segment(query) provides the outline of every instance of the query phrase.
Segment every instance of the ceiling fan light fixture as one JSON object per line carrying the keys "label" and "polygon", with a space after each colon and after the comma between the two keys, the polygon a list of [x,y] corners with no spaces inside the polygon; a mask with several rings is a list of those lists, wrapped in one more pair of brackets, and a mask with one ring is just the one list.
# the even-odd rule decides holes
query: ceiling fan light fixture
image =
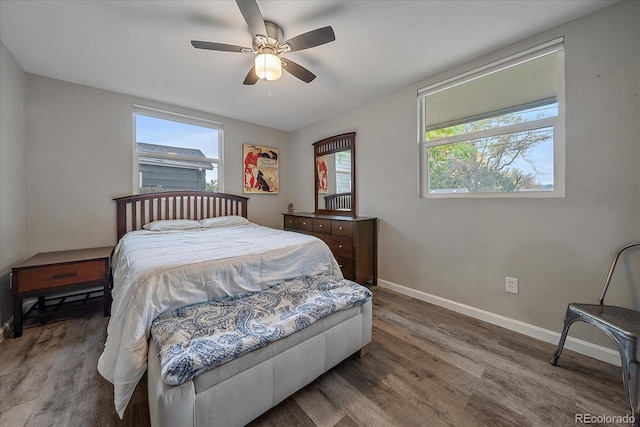
{"label": "ceiling fan light fixture", "polygon": [[253,36],[251,48],[221,43],[192,40],[191,43],[194,48],[226,52],[232,52],[250,54],[257,54],[254,58],[255,62],[245,77],[242,85],[255,85],[258,80],[273,81],[279,79],[282,75],[282,69],[305,83],[309,83],[316,78],[315,74],[298,64],[280,55],[311,48],[332,42],[336,39],[335,34],[331,26],[319,28],[298,35],[283,41],[283,31],[278,25],[270,21],[265,21],[261,13],[256,0],[236,0],[237,5]]}
{"label": "ceiling fan light fixture", "polygon": [[262,53],[257,55],[255,59],[255,72],[258,78],[267,80],[268,81],[276,80],[280,78],[282,74],[282,66],[281,61],[279,57],[273,54],[269,53]]}

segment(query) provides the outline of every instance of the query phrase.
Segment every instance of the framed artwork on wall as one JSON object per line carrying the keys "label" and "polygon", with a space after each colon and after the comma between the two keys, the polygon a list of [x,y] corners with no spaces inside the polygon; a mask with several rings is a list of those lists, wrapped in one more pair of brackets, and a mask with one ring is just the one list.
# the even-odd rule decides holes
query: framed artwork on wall
{"label": "framed artwork on wall", "polygon": [[279,194],[279,164],[278,162],[279,150],[254,144],[243,144],[244,178],[243,192],[246,194]]}
{"label": "framed artwork on wall", "polygon": [[316,166],[318,177],[317,185],[318,187],[317,189],[318,193],[328,193],[328,186],[327,165],[326,156],[316,156]]}

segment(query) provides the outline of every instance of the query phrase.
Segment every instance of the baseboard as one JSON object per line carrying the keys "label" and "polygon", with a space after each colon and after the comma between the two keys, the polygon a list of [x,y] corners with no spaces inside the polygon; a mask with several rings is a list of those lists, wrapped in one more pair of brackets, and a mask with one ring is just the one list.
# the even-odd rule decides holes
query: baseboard
{"label": "baseboard", "polygon": [[9,336],[13,328],[13,316],[11,316],[2,326],[0,330],[0,343],[4,342],[5,337]]}
{"label": "baseboard", "polygon": [[[522,334],[553,344],[557,345],[560,337],[559,333],[503,316],[420,291],[382,279],[378,279],[378,286],[448,309]],[[576,338],[567,337],[564,347],[585,355],[617,366],[621,366],[620,352]]]}

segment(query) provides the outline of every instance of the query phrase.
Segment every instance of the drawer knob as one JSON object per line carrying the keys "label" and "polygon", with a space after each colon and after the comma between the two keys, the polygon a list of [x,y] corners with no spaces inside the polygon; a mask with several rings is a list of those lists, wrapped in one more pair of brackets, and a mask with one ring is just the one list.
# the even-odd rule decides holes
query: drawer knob
{"label": "drawer knob", "polygon": [[341,264],[339,264],[339,267],[341,268],[344,266]]}
{"label": "drawer knob", "polygon": [[324,226],[321,224],[320,223],[319,228],[322,228]]}
{"label": "drawer knob", "polygon": [[340,243],[339,248],[343,248],[343,245],[341,244]]}
{"label": "drawer knob", "polygon": [[342,225],[341,227],[340,225],[339,230],[342,231],[343,229]]}
{"label": "drawer knob", "polygon": [[301,223],[304,225],[306,225],[306,222]]}

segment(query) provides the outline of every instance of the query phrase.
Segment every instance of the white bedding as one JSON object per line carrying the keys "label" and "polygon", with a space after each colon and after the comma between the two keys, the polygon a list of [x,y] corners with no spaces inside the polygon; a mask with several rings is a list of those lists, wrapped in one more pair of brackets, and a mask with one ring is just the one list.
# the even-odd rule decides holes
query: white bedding
{"label": "white bedding", "polygon": [[166,310],[223,296],[262,290],[301,275],[329,274],[341,278],[342,274],[338,264],[326,244],[316,237],[264,227],[251,223],[246,225],[178,231],[133,231],[124,236],[116,248],[113,259],[114,284],[112,294],[113,300],[105,347],[97,365],[100,374],[114,385],[114,400],[117,411],[121,418],[136,385],[146,370],[148,342],[152,320]]}

